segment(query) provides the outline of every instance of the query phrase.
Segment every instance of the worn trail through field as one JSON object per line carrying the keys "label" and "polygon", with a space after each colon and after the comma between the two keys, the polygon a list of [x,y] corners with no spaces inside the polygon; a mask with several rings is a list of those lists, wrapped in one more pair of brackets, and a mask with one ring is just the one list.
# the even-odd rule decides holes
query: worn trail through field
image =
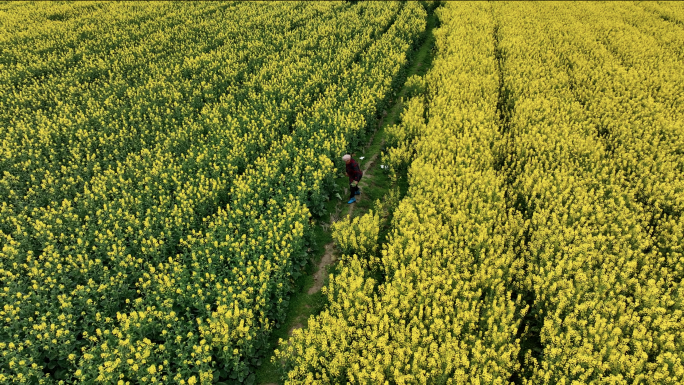
{"label": "worn trail through field", "polygon": [[[357,216],[369,209],[368,203],[364,200],[386,193],[391,187],[385,186],[383,174],[376,174],[379,157],[385,142],[384,128],[399,121],[401,113],[404,107],[403,99],[407,94],[407,89],[403,87],[389,102],[389,107],[380,114],[376,126],[367,143],[362,150],[368,158],[360,159],[363,176],[360,183],[361,195],[356,196],[357,203],[347,205],[349,189],[344,187],[342,199],[334,205],[330,214],[329,221],[321,221],[318,226],[326,233],[330,234],[334,223],[341,220],[352,220],[356,214]],[[339,260],[333,240],[324,244],[322,255],[316,264],[311,276],[313,282],[308,289],[304,288],[300,297],[313,298],[319,296],[328,276],[329,267]],[[414,74],[423,75],[431,66],[434,42],[432,31],[436,24],[436,18],[433,13],[428,19],[428,26],[426,30],[426,38],[416,52],[408,71],[407,77]],[[303,305],[294,305],[295,312],[300,312],[283,326],[287,332],[287,336],[292,336],[295,331],[307,327],[307,320],[310,315],[317,314],[316,305],[305,301]],[[256,382],[264,385],[275,385],[275,376],[269,374],[267,381],[265,377]],[[270,365],[269,372],[275,373],[275,366]],[[377,190],[384,191],[379,194]],[[362,205],[358,207],[360,201]]]}

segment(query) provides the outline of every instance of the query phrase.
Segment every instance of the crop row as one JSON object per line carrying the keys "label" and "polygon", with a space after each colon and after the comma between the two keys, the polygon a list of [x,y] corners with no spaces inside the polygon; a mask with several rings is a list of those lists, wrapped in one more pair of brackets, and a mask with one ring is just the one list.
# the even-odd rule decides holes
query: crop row
{"label": "crop row", "polygon": [[[681,376],[681,361],[675,349],[681,315],[677,276],[667,268],[670,257],[656,248],[649,229],[650,217],[648,207],[640,204],[639,191],[630,187],[632,176],[625,172],[634,156],[646,156],[656,148],[636,147],[624,153],[619,152],[610,131],[623,127],[653,135],[658,135],[658,122],[667,124],[665,119],[648,122],[639,119],[657,114],[656,103],[642,104],[635,101],[654,97],[624,76],[625,68],[607,68],[593,63],[583,68],[579,66],[586,52],[592,55],[606,50],[600,46],[586,48],[580,32],[598,26],[595,20],[588,21],[588,27],[573,23],[573,18],[550,5],[544,10],[525,4],[499,9],[501,50],[504,54],[504,83],[509,91],[510,120],[502,157],[510,188],[510,204],[528,220],[522,254],[527,266],[519,281],[529,296],[530,306],[529,329],[524,337],[529,346],[525,354],[525,366],[532,369],[525,376],[530,383],[589,381],[676,383]],[[581,83],[585,76],[610,76],[614,74],[622,77],[613,83],[625,94],[610,96],[632,102],[619,105],[600,95],[583,99],[590,85]],[[609,91],[599,82],[592,82],[591,89]],[[583,4],[566,11],[581,15]],[[667,153],[665,146],[658,146],[658,152]],[[612,115],[622,117],[609,124]],[[603,103],[600,113],[594,109]],[[548,17],[539,18],[542,10]]]}
{"label": "crop row", "polygon": [[[416,138],[399,143],[399,151],[389,150],[388,161],[400,163],[415,154],[409,169],[409,191],[395,212],[390,240],[383,246],[378,275],[371,245],[360,245],[328,287],[329,308],[281,347],[279,358],[285,360],[290,383],[396,383],[588,383],[592,382],[674,384],[684,380],[682,269],[682,133],[680,32],[668,19],[647,13],[635,4],[572,4],[511,3],[490,5],[449,3],[438,10],[441,26],[436,32],[437,57],[424,81],[428,90],[424,113],[419,99],[410,101],[393,138]],[[344,233],[365,241],[374,230],[364,217]],[[675,4],[660,4],[658,9],[676,9]]]}
{"label": "crop row", "polygon": [[[297,102],[307,105],[307,91],[317,91],[307,81],[312,75],[307,68],[316,68],[336,53],[337,45],[306,60],[299,59],[326,18],[293,33],[284,34],[254,28],[252,24],[238,26],[239,14],[248,17],[255,25],[270,24],[278,26],[277,20],[289,19],[296,13],[308,17],[316,14],[315,7],[304,13],[294,6],[269,8],[266,13],[252,6],[238,13],[225,11],[235,19],[205,18],[211,7],[203,11],[188,12],[166,21],[165,33],[148,33],[146,40],[117,49],[114,42],[106,42],[114,46],[100,54],[81,53],[82,59],[67,72],[3,93],[8,99],[3,111],[14,111],[11,117],[13,123],[3,134],[3,186],[13,203],[25,211],[71,199],[105,171],[116,170],[117,164],[133,161],[145,150],[164,157],[173,154],[179,158],[187,152],[196,157],[204,148],[191,147],[196,142],[225,140],[228,148],[235,146],[234,140],[255,142],[247,133],[254,131],[260,118],[265,124],[262,141],[289,127],[301,107]],[[206,38],[197,31],[217,31],[215,39],[225,41],[214,48],[207,47]],[[78,76],[94,70],[107,79],[82,81]],[[50,97],[54,106],[41,107],[40,99]],[[52,56],[61,54],[54,49],[43,61],[50,65]],[[248,155],[239,158],[241,169],[251,159]],[[89,69],[90,61],[96,61],[101,68]],[[16,68],[8,67],[8,77],[18,72]],[[294,90],[304,91],[298,99]],[[272,65],[278,61],[284,62],[282,67]],[[185,24],[188,18],[197,21]],[[254,29],[251,36],[244,32]],[[155,23],[150,28],[161,29]],[[92,44],[106,44],[95,40]]]}
{"label": "crop row", "polygon": [[[390,93],[406,59],[405,54],[424,26],[424,17],[414,11],[418,4],[402,6],[397,3],[365,3],[352,6],[345,4],[319,4],[302,8],[313,21],[301,25],[299,34],[270,37],[241,33],[254,53],[266,52],[262,64],[221,86],[193,79],[192,90],[215,87],[223,95],[202,105],[201,112],[170,110],[168,101],[149,103],[161,110],[154,115],[160,137],[140,144],[141,149],[125,150],[124,160],[102,162],[103,167],[79,182],[68,181],[75,172],[65,171],[61,180],[83,187],[57,192],[48,189],[57,183],[37,176],[24,185],[18,176],[4,174],[8,200],[3,202],[3,330],[3,377],[18,381],[49,381],[45,373],[82,381],[207,382],[221,378],[246,380],[274,323],[282,317],[292,275],[304,259],[309,214],[305,204],[320,204],[325,197],[323,188],[335,158],[372,123],[376,110]],[[215,28],[245,28],[237,24],[243,17],[256,25],[292,19],[293,5],[248,4],[232,24]],[[230,54],[222,48],[205,53],[190,73],[212,74],[211,63],[224,65],[218,59],[253,57],[250,53]],[[48,198],[40,205],[22,194],[22,187],[39,180]],[[155,82],[161,92],[187,80]],[[177,65],[160,74],[179,77]],[[70,156],[53,158],[70,165]],[[260,12],[261,7],[272,10],[272,14]],[[100,160],[86,159],[95,166]],[[162,120],[166,109],[169,121]],[[82,154],[91,154],[85,145]]]}

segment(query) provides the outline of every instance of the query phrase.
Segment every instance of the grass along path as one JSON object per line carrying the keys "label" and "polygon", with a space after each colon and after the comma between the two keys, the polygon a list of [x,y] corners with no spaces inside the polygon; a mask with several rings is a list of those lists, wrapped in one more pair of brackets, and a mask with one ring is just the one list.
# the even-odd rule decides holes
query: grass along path
{"label": "grass along path", "polygon": [[[364,175],[359,185],[363,193],[357,197],[357,203],[347,204],[349,191],[347,178],[342,170],[335,181],[339,198],[333,197],[326,205],[326,214],[318,220],[314,227],[314,244],[309,251],[313,257],[305,267],[304,272],[295,283],[295,291],[291,298],[285,321],[271,333],[270,342],[271,353],[263,361],[256,374],[256,384],[270,385],[280,383],[280,373],[277,363],[272,362],[272,351],[276,349],[279,339],[287,340],[294,330],[306,327],[309,317],[317,315],[324,309],[326,300],[320,290],[327,282],[328,275],[334,272],[337,255],[332,238],[331,229],[332,223],[344,219],[351,221],[355,216],[362,215],[372,209],[376,200],[382,200],[391,194],[392,189],[398,190],[398,200],[404,195],[409,187],[405,178],[398,178],[395,182],[386,171],[379,167],[379,161],[386,139],[385,128],[399,122],[404,106],[403,100],[407,93],[407,88],[402,86],[389,111],[383,111],[378,121],[377,127],[366,146],[356,152],[355,157],[363,171]],[[428,14],[427,25],[423,42],[414,53],[405,78],[415,75],[423,76],[431,66],[435,39],[432,31],[437,25],[437,18],[433,9]],[[384,219],[385,226],[381,229],[380,240],[386,239],[391,217]]]}

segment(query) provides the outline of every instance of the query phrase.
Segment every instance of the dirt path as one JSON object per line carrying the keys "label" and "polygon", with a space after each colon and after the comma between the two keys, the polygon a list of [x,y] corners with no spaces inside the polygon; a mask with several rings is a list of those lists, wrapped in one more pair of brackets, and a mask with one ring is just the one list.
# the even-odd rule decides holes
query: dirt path
{"label": "dirt path", "polygon": [[[368,171],[374,164],[377,159],[378,155],[378,153],[376,153],[371,156],[371,157],[366,163],[364,169],[363,168],[363,173],[364,177],[365,177]],[[381,145],[384,144],[384,139],[381,143]]]}
{"label": "dirt path", "polygon": [[[327,267],[336,261],[334,253],[334,243],[331,242],[325,245],[325,252],[318,265],[316,271],[313,276],[314,280],[314,283],[312,287],[308,289],[307,294],[310,295],[317,293],[321,290],[327,276]],[[292,325],[288,330],[288,336],[292,336],[294,331],[303,327],[303,323],[301,317],[297,317],[294,321]]]}
{"label": "dirt path", "polygon": [[[308,289],[307,294],[311,295],[320,291],[325,281],[327,272],[327,267],[336,261],[334,254],[334,241],[325,245],[325,252],[318,265],[315,273],[314,274],[314,283],[312,287]],[[363,169],[364,178],[371,178],[373,175],[368,174],[368,170],[374,165],[378,157],[378,153],[374,153],[365,163],[365,167]],[[301,323],[298,323],[290,329],[289,334],[291,334],[293,330],[302,327]],[[351,218],[355,204],[352,204],[349,211],[348,216]],[[372,138],[369,144],[372,143]]]}
{"label": "dirt path", "polygon": [[334,243],[330,243],[325,245],[325,252],[318,265],[317,270],[314,274],[314,282],[313,286],[306,292],[310,295],[315,293],[321,290],[327,274],[327,267],[335,261],[335,257],[333,251]]}
{"label": "dirt path", "polygon": [[[399,93],[390,99],[388,107],[379,117],[377,126],[362,151],[366,154],[374,152],[364,163],[362,169],[364,175],[361,181],[363,189],[376,188],[379,181],[384,179],[381,174],[375,175],[375,167],[379,161],[378,157],[385,140],[381,139],[379,147],[373,145],[374,141],[378,139],[376,135],[382,135],[383,126],[394,124],[399,121],[399,117],[403,108],[403,98],[406,94],[406,90],[403,86]],[[334,243],[330,242],[324,246],[324,254],[315,268],[313,275],[313,285],[308,290],[304,289],[299,295],[308,297],[319,295],[327,277],[328,266],[336,262]],[[434,45],[434,36],[426,39],[416,53],[413,66],[409,68],[407,77],[414,74],[423,75],[431,66],[431,49]],[[341,199],[338,203],[332,207],[333,212],[330,212],[329,222],[320,221],[319,225],[328,234],[332,231],[331,226],[335,222],[343,219],[341,212],[349,205],[349,210],[344,214],[351,220],[356,204],[347,205],[347,199]],[[286,325],[287,335],[292,336],[294,331],[306,327],[308,317],[312,315],[311,308],[306,307],[299,310],[302,314],[298,314]],[[270,364],[262,369],[269,374],[257,379],[258,383],[265,385],[276,385],[276,365]],[[428,26],[425,32],[431,36],[431,31],[435,26],[434,11],[428,18]],[[368,195],[363,193],[356,198],[365,203],[363,199],[370,199]],[[368,205],[363,205],[359,210],[363,210]]]}
{"label": "dirt path", "polygon": [[[378,153],[376,153],[371,156],[371,158],[366,161],[363,171],[362,183],[365,184],[364,179],[369,180],[367,179],[372,179],[372,175],[368,174],[368,170],[374,165],[378,157]],[[352,204],[347,215],[350,221],[352,220],[353,216],[353,212],[355,208],[356,204]],[[358,201],[362,195],[356,197]],[[384,143],[384,138],[381,144]]]}

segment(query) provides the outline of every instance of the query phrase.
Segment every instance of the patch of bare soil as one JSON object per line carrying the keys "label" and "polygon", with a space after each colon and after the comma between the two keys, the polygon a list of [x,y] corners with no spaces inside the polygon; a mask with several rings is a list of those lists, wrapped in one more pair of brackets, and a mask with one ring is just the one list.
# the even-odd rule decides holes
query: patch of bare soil
{"label": "patch of bare soil", "polygon": [[320,291],[324,283],[326,277],[327,271],[327,267],[334,262],[335,258],[333,254],[333,243],[328,243],[330,244],[325,245],[325,252],[318,265],[317,270],[314,274],[314,285],[308,290],[308,294],[311,295]]}
{"label": "patch of bare soil", "polygon": [[303,326],[304,325],[300,322],[296,322],[288,331],[288,336],[292,336],[294,331],[297,329],[301,329]]}
{"label": "patch of bare soil", "polygon": [[365,166],[363,170],[363,175],[365,176],[370,168],[375,162],[378,156],[378,155],[376,152],[366,163],[365,161]]}

